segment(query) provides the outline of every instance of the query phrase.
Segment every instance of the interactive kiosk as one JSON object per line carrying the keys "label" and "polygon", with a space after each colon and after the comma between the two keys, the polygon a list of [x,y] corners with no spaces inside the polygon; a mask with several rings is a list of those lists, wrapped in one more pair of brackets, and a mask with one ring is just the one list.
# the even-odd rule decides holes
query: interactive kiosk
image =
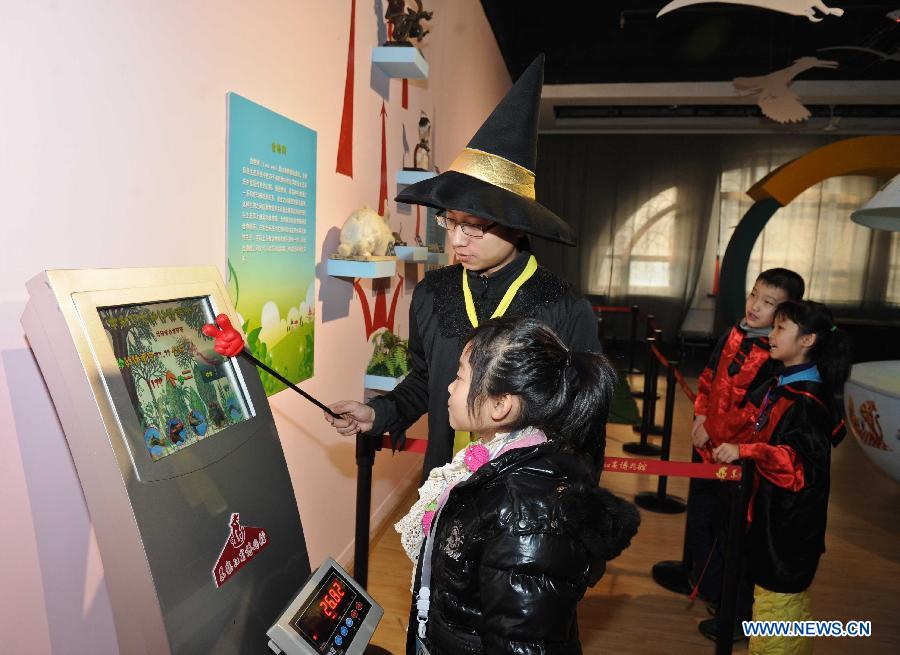
{"label": "interactive kiosk", "polygon": [[[300,517],[277,432],[257,371],[246,361],[218,357],[201,328],[220,312],[236,317],[216,268],[72,270],[48,270],[28,282],[29,300],[21,321],[57,410],[81,482],[102,560],[121,654],[210,653],[221,655],[270,652],[349,654],[362,651],[382,611],[334,562],[327,562],[312,579]],[[315,632],[317,641],[292,646],[277,629],[280,624],[302,636]],[[328,620],[340,610],[343,625],[325,634],[328,622],[315,624],[317,610]],[[324,589],[323,605],[310,608],[303,602]]]}

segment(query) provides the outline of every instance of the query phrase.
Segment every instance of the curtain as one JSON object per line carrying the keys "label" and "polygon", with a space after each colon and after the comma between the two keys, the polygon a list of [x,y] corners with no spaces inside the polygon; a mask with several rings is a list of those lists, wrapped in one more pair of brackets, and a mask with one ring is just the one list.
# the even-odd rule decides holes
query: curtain
{"label": "curtain", "polygon": [[696,136],[634,136],[569,135],[540,137],[536,178],[537,200],[558,214],[573,227],[579,246],[574,249],[534,239],[533,244],[538,261],[570,281],[577,289],[599,303],[619,305],[640,304],[645,313],[652,313],[664,333],[672,334],[682,322],[702,260],[718,171],[718,151],[698,146]]}
{"label": "curtain", "polygon": [[[745,192],[771,170],[835,139],[829,136],[743,135],[542,135],[539,142],[536,188],[538,201],[557,213],[573,227],[579,246],[573,249],[534,239],[533,244],[538,261],[570,281],[578,290],[600,304],[639,304],[645,313],[653,313],[667,340],[681,334],[711,334],[713,327],[717,257],[723,255],[732,231],[753,202]],[[830,304],[839,315],[861,310],[874,315],[900,305],[900,240],[898,236],[857,225],[848,216],[875,193],[880,180],[861,176],[834,177],[804,192],[771,219],[757,241],[747,270],[750,285],[759,271],[779,265],[798,271],[807,282],[807,297]]]}

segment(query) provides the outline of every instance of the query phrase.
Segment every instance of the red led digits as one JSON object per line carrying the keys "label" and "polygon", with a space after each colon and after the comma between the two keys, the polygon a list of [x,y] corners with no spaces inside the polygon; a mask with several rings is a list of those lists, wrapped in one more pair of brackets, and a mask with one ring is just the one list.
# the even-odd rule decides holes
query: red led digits
{"label": "red led digits", "polygon": [[346,593],[339,581],[335,580],[329,589],[327,593],[320,602],[319,605],[323,610],[323,614],[327,617],[333,619],[338,619],[337,613],[334,610]]}
{"label": "red led digits", "polygon": [[326,617],[333,619],[337,619],[337,615],[332,608],[335,607],[328,604],[328,599],[323,599],[318,605],[323,608],[323,612]]}

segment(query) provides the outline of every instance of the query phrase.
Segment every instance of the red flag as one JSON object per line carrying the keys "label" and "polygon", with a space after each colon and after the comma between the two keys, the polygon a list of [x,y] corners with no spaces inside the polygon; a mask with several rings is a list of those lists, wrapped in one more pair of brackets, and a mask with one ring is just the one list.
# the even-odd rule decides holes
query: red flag
{"label": "red flag", "polygon": [[355,0],[351,0],[351,15],[347,64],[343,105],[337,157],[336,172],[352,177],[353,100],[354,96],[354,60],[355,38]]}
{"label": "red flag", "polygon": [[713,282],[712,295],[717,296],[719,292],[720,272],[720,259],[717,253],[715,261],[714,278]]}
{"label": "red flag", "polygon": [[386,110],[384,101],[383,100],[381,113],[382,121],[381,150],[381,163],[380,178],[379,201],[379,214],[385,216],[385,209],[387,198],[387,168],[386,145]]}

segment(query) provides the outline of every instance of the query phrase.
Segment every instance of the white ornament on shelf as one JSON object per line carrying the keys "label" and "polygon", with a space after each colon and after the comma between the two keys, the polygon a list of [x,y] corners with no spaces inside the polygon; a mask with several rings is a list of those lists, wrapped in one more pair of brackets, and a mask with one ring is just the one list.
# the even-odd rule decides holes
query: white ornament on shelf
{"label": "white ornament on shelf", "polygon": [[386,256],[394,242],[394,238],[387,222],[387,217],[383,217],[366,205],[349,216],[341,228],[338,254],[344,257],[357,256]]}

